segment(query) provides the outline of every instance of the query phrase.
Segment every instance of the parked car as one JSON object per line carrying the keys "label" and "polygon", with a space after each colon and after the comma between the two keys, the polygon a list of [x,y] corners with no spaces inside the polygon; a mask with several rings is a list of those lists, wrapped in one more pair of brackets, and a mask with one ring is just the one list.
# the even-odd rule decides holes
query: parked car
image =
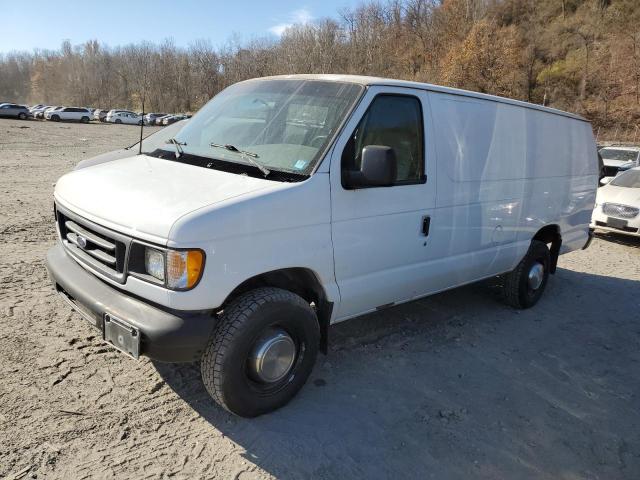
{"label": "parked car", "polygon": [[183,115],[173,115],[163,118],[162,125],[166,126],[179,121],[182,120],[187,119],[191,117],[191,115],[181,114]]}
{"label": "parked car", "polygon": [[106,118],[106,122],[120,124],[126,124],[141,125],[143,120],[142,121],[142,116],[132,112],[116,112],[112,113],[110,111]]}
{"label": "parked car", "polygon": [[46,108],[41,112],[39,112],[39,115],[35,118],[40,118],[44,119],[46,114],[49,112],[52,112],[60,110],[66,107],[62,106],[52,106],[47,108]]}
{"label": "parked car", "polygon": [[33,113],[33,111],[46,106],[43,104],[38,104],[30,107],[28,107],[29,111]]}
{"label": "parked car", "polygon": [[165,115],[157,117],[153,120],[153,123],[150,122],[150,125],[160,126],[164,125],[163,124],[164,119],[165,119],[173,115],[174,114],[165,114]]}
{"label": "parked car", "polygon": [[44,113],[47,109],[52,107],[45,105],[40,105],[42,106],[32,107],[31,112],[34,118],[44,118]]}
{"label": "parked car", "polygon": [[640,167],[634,167],[617,175],[613,178],[609,177],[605,185],[598,189],[596,203],[592,218],[592,228],[640,237]]}
{"label": "parked car", "polygon": [[91,115],[87,108],[73,107],[60,107],[53,110],[46,110],[44,117],[47,120],[56,121],[76,121],[84,123],[89,123]]}
{"label": "parked car", "polygon": [[327,351],[329,325],[496,275],[503,275],[505,300],[515,308],[531,308],[541,297],[560,254],[588,247],[591,237],[589,222],[596,196],[598,164],[591,124],[582,117],[534,104],[427,84],[347,75],[294,75],[244,81],[219,93],[162,146],[144,156],[136,155],[68,173],[56,182],[54,196],[58,242],[47,254],[46,264],[56,289],[99,331],[100,338],[134,358],[144,355],[159,361],[200,361],[203,382],[214,400],[228,410],[242,416],[256,416],[285,405],[308,379],[319,350]]}
{"label": "parked car", "polygon": [[614,177],[621,171],[640,165],[639,161],[640,155],[640,147],[630,146],[608,146],[600,149],[599,152],[603,160],[604,166],[604,177]]}
{"label": "parked car", "polygon": [[26,106],[16,104],[12,103],[4,103],[0,105],[0,117],[6,117],[17,118],[22,120],[26,120],[33,115],[31,113]]}
{"label": "parked car", "polygon": [[166,116],[168,114],[164,113],[149,113],[144,116],[144,119],[145,125],[154,125],[157,118]]}
{"label": "parked car", "polygon": [[93,119],[98,121],[105,122],[108,111],[103,109],[96,109],[93,114]]}
{"label": "parked car", "polygon": [[112,109],[107,112],[107,115],[117,113],[130,113],[135,114],[135,112],[129,110],[121,109]]}

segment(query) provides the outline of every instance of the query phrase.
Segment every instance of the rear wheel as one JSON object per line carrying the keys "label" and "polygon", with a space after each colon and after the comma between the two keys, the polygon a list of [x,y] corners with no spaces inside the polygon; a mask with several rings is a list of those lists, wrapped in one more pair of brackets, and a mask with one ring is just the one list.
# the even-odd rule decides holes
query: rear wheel
{"label": "rear wheel", "polygon": [[547,245],[543,242],[537,240],[533,240],[527,253],[515,269],[504,276],[504,294],[506,302],[515,308],[525,309],[531,307],[536,304],[541,297],[547,284],[550,266],[550,253]]}
{"label": "rear wheel", "polygon": [[303,386],[311,372],[317,355],[320,337],[318,320],[312,308],[304,299],[288,291],[276,288],[266,287],[251,291],[239,297],[226,307],[218,322],[201,360],[202,377],[206,388],[215,401],[230,412],[246,417],[252,417],[272,411],[286,404]]}

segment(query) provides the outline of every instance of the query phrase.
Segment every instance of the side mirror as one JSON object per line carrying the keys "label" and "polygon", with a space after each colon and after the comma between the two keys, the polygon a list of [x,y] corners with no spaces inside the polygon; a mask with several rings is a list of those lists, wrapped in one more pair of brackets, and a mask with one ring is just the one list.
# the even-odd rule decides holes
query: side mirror
{"label": "side mirror", "polygon": [[369,145],[363,148],[361,156],[361,165],[360,170],[350,171],[346,171],[346,188],[353,189],[371,187],[389,186],[393,185],[396,180],[397,172],[397,162],[394,150],[389,146]]}
{"label": "side mirror", "polygon": [[612,181],[614,177],[602,177],[604,178],[600,179],[600,185],[603,186],[608,184]]}

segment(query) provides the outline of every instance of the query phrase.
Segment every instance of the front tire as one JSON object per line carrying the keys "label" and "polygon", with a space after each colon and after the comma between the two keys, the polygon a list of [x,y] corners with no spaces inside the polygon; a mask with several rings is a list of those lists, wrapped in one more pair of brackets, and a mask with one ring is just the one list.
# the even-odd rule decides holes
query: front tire
{"label": "front tire", "polygon": [[52,121],[58,122],[60,121],[60,117],[57,115],[53,115],[51,118]]}
{"label": "front tire", "polygon": [[119,119],[116,119],[115,122],[116,124],[120,124],[123,122]]}
{"label": "front tire", "polygon": [[504,295],[506,303],[515,308],[522,309],[529,308],[536,304],[541,297],[545,289],[548,279],[550,267],[550,253],[547,245],[543,242],[537,240],[533,240],[527,253],[515,269],[504,276]]}
{"label": "front tire", "polygon": [[27,119],[27,115],[26,114],[21,112],[18,116],[20,120],[25,120]]}
{"label": "front tire", "polygon": [[226,307],[217,324],[201,359],[202,378],[208,392],[217,403],[230,412],[245,417],[254,417],[274,410],[283,406],[291,400],[305,383],[312,370],[318,351],[320,335],[316,314],[307,302],[296,294],[278,288],[264,287],[243,294]]}
{"label": "front tire", "polygon": [[81,118],[81,122],[85,124],[89,123],[90,120],[89,117],[88,117],[85,116]]}

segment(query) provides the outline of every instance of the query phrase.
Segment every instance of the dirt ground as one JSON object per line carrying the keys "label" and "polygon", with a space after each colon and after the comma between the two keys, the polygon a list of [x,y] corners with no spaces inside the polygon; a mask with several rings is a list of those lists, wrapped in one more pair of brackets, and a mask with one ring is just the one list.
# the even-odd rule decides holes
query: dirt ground
{"label": "dirt ground", "polygon": [[0,478],[293,478],[342,479],[362,478],[607,479],[640,479],[640,242],[617,236],[600,236],[589,249],[563,256],[542,300],[535,308],[519,312],[502,305],[495,284],[487,282],[452,291],[332,327],[329,356],[320,356],[312,377],[296,399],[278,412],[251,420],[234,417],[212,403],[201,384],[197,365],[168,365],[130,359],[104,345],[95,331],[54,294],[44,267],[45,252],[55,241],[52,213],[52,184],[79,160],[135,142],[139,130],[133,126],[83,125],[0,119]]}

